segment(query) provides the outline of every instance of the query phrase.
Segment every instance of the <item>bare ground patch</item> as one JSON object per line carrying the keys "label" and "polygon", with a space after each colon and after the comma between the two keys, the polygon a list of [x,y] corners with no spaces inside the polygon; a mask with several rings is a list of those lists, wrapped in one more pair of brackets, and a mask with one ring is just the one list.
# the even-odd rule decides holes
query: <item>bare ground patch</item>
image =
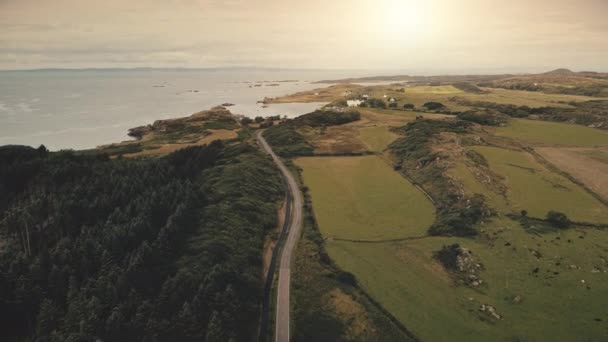
{"label": "bare ground patch", "polygon": [[596,193],[606,200],[608,200],[608,165],[586,155],[586,152],[594,149],[582,148],[564,148],[542,147],[535,150],[546,159],[560,169],[568,173]]}

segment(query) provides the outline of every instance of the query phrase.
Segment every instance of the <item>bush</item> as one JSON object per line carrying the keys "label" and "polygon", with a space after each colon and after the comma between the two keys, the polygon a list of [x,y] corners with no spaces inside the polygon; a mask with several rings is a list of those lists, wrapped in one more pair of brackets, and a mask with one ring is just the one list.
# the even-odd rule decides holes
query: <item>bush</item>
{"label": "bush", "polygon": [[439,102],[427,102],[422,106],[429,110],[440,110],[446,108],[444,107],[446,106]]}
{"label": "bush", "polygon": [[546,220],[548,222],[552,225],[557,228],[567,228],[570,226],[571,222],[567,216],[566,214],[552,210],[547,213]]}
{"label": "bush", "polygon": [[349,285],[354,287],[357,286],[357,282],[356,278],[353,274],[349,272],[342,271],[337,274],[337,280],[344,284]]}
{"label": "bush", "polygon": [[471,110],[469,111],[463,112],[457,115],[459,119],[477,123],[481,125],[498,126],[507,122],[507,118],[499,113],[488,110]]}
{"label": "bush", "polygon": [[333,111],[318,110],[311,113],[303,115],[295,119],[294,120],[294,124],[300,126],[304,125],[312,127],[331,126],[344,124],[355,121],[360,120],[361,116],[359,112],[355,111],[345,111],[343,112]]}
{"label": "bush", "polygon": [[415,107],[415,105],[410,103],[407,103],[403,105],[403,108],[406,109],[414,109]]}
{"label": "bush", "polygon": [[241,119],[241,123],[244,125],[248,125],[254,122],[251,118],[245,117]]}
{"label": "bush", "polygon": [[381,99],[371,98],[367,100],[360,105],[362,107],[366,107],[375,108],[386,109],[387,107],[386,102],[383,100]]}
{"label": "bush", "polygon": [[279,155],[286,157],[308,155],[313,155],[314,147],[308,143],[304,137],[297,131],[294,122],[290,121],[285,123],[268,128],[264,133],[264,136],[267,141]]}
{"label": "bush", "polygon": [[389,104],[389,108],[394,109],[398,108],[397,107],[397,103],[396,102],[392,102]]}
{"label": "bush", "polygon": [[442,249],[434,253],[434,257],[448,270],[455,271],[458,269],[457,263],[457,259],[460,254],[460,245],[456,243],[448,246],[443,245]]}

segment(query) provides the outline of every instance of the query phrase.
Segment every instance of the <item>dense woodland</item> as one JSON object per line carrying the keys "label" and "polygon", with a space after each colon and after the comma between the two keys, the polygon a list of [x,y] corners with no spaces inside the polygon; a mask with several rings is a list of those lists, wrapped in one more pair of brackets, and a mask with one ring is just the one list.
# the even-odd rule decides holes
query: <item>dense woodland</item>
{"label": "dense woodland", "polygon": [[279,175],[271,161],[255,148],[244,143],[227,146],[217,141],[208,146],[187,148],[162,158],[145,160],[111,159],[103,154],[84,155],[72,152],[49,153],[44,147],[37,149],[19,146],[0,147],[0,328],[4,340],[69,341],[201,340],[212,341],[244,341],[255,335],[262,292],[261,253],[265,236],[275,224],[276,203],[283,195]]}

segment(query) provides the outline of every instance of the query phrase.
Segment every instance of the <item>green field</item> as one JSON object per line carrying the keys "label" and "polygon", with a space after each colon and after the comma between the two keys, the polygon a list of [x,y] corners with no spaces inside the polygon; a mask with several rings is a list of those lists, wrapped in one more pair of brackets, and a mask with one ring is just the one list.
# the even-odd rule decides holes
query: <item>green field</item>
{"label": "green field", "polygon": [[496,129],[496,135],[512,138],[518,140],[534,145],[548,145],[579,146],[586,147],[608,145],[608,132],[596,129],[578,125],[567,124],[544,121],[521,119],[513,119],[507,126]]}
{"label": "green field", "polygon": [[567,179],[548,170],[528,153],[515,151],[493,147],[475,146],[474,150],[482,154],[487,160],[491,169],[495,172],[505,177],[504,182],[508,189],[507,195],[510,209],[514,211],[527,210],[531,216],[544,217],[549,210],[556,210],[567,214],[571,219],[581,222],[595,222],[608,223],[608,208],[579,186]]}
{"label": "green field", "polygon": [[423,93],[428,94],[457,94],[464,93],[463,91],[452,86],[448,85],[449,86],[419,86],[409,87],[405,88],[405,94],[419,94]]}
{"label": "green field", "polygon": [[376,126],[372,127],[364,127],[359,130],[360,135],[359,136],[362,141],[368,146],[370,150],[375,151],[382,151],[388,147],[388,145],[398,137],[395,133],[391,132],[389,126]]}
{"label": "green field", "polygon": [[304,183],[309,187],[313,202],[313,208],[323,236],[346,239],[383,240],[425,235],[434,218],[434,208],[425,195],[397,173],[382,159],[376,156],[367,156],[363,157],[322,157],[300,158],[294,162],[303,169]]}
{"label": "green field", "polygon": [[[423,340],[428,341],[554,341],[601,340],[606,333],[605,309],[608,304],[608,274],[604,272],[608,267],[605,260],[608,255],[608,239],[604,231],[592,230],[571,230],[538,236],[524,232],[516,223],[508,220],[493,222],[482,228],[492,233],[493,244],[477,240],[435,237],[400,243],[368,244],[334,241],[327,242],[327,249],[338,266],[356,275],[361,287],[369,293]],[[480,274],[485,283],[479,290],[462,286],[454,286],[449,276],[431,256],[444,245],[456,242],[471,250],[486,269]],[[492,305],[503,318],[495,322],[483,321],[479,308],[482,303]],[[538,258],[532,254],[532,248],[543,256]],[[521,302],[513,303],[514,296],[520,296]]]}

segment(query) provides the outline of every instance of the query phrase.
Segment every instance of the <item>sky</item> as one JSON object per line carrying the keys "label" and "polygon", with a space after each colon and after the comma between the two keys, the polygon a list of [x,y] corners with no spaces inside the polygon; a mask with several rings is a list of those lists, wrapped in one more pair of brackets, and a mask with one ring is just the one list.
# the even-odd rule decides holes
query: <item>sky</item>
{"label": "sky", "polygon": [[461,73],[482,72],[519,72],[542,71],[563,67],[578,70],[608,71],[608,0],[306,0],[0,0],[0,69],[155,67],[191,67],[195,68],[248,66],[290,68],[385,70],[422,74],[437,72]]}

